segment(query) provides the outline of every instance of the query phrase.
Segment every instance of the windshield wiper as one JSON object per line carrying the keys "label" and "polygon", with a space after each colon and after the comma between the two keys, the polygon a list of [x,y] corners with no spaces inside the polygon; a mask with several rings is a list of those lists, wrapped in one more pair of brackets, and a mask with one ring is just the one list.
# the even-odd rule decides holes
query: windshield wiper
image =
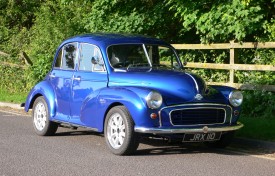
{"label": "windshield wiper", "polygon": [[126,69],[129,70],[131,68],[151,68],[150,64],[149,66],[148,63],[138,63],[136,64],[129,64]]}

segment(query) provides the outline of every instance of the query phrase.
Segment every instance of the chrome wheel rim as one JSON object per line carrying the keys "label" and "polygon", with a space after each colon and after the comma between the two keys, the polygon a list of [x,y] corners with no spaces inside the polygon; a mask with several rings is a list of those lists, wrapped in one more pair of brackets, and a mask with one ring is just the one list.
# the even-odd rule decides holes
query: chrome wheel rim
{"label": "chrome wheel rim", "polygon": [[121,147],[124,141],[126,133],[125,129],[125,125],[124,121],[122,117],[119,113],[114,113],[109,119],[107,129],[107,138],[111,146],[115,149],[117,149]]}
{"label": "chrome wheel rim", "polygon": [[36,106],[34,110],[34,124],[37,130],[41,131],[45,128],[47,119],[47,114],[45,105],[41,102],[39,102]]}

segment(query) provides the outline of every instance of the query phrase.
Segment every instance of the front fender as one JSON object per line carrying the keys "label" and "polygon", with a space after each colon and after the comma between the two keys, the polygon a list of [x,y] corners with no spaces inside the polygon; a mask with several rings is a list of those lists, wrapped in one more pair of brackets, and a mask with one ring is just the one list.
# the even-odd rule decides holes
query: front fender
{"label": "front fender", "polygon": [[42,95],[47,103],[48,107],[48,111],[50,115],[50,117],[54,117],[55,115],[56,110],[55,107],[55,94],[53,89],[51,85],[46,81],[41,81],[36,85],[34,86],[28,95],[28,96],[25,103],[25,111],[28,112],[30,108],[31,110],[33,105],[33,104],[36,98]]}
{"label": "front fender", "polygon": [[[229,95],[233,90],[237,90],[236,89],[231,87],[225,86],[210,86],[213,88],[220,92],[221,92],[221,93],[224,97],[226,99],[226,103],[231,106],[232,110],[232,117],[231,121],[232,123],[236,123],[240,116],[241,108],[241,106],[237,107],[234,107],[230,104],[229,99]],[[236,115],[235,116],[233,112],[235,112],[236,111],[240,112]]]}
{"label": "front fender", "polygon": [[216,86],[213,85],[211,86],[209,86],[217,90],[222,93],[225,98],[228,99],[230,93],[234,90],[236,89],[231,87],[226,86],[214,85]]}
{"label": "front fender", "polygon": [[105,117],[109,109],[115,105],[123,105],[127,108],[131,115],[136,126],[147,126],[151,124],[151,126],[155,126],[159,124],[157,120],[152,120],[149,114],[153,111],[157,112],[157,110],[152,110],[147,107],[145,100],[145,98],[151,90],[147,88],[127,87],[109,87],[101,90],[98,96],[92,98],[86,102],[84,102],[84,106],[82,108],[81,117],[81,121],[89,127],[96,128],[99,132],[103,132],[104,127],[104,123]]}

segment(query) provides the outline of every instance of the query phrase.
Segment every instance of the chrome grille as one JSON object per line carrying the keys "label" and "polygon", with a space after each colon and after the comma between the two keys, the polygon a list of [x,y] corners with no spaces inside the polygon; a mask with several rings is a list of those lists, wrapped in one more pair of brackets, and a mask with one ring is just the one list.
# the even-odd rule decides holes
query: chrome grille
{"label": "chrome grille", "polygon": [[186,109],[174,110],[170,112],[170,118],[172,125],[196,125],[200,124],[204,125],[211,124],[220,124],[225,122],[226,114],[225,109],[219,108],[195,108],[193,109]]}

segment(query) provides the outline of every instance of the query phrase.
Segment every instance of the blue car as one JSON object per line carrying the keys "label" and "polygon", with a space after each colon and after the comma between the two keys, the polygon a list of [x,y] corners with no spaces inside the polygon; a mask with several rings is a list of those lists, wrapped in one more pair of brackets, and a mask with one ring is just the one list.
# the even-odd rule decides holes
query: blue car
{"label": "blue car", "polygon": [[66,40],[58,47],[53,61],[52,68],[43,80],[33,87],[28,96],[25,103],[25,111],[32,109],[33,126],[36,133],[41,136],[54,135],[59,127],[69,127],[73,128],[84,127],[104,134],[108,148],[116,155],[128,155],[133,153],[137,150],[140,138],[146,136],[179,140],[183,142],[203,142],[210,147],[225,147],[230,144],[235,131],[244,126],[238,120],[243,99],[242,93],[230,87],[222,86],[207,86],[202,78],[195,74],[186,71],[175,50],[171,45],[158,39],[138,35],[106,34],[97,33],[77,36]]}

